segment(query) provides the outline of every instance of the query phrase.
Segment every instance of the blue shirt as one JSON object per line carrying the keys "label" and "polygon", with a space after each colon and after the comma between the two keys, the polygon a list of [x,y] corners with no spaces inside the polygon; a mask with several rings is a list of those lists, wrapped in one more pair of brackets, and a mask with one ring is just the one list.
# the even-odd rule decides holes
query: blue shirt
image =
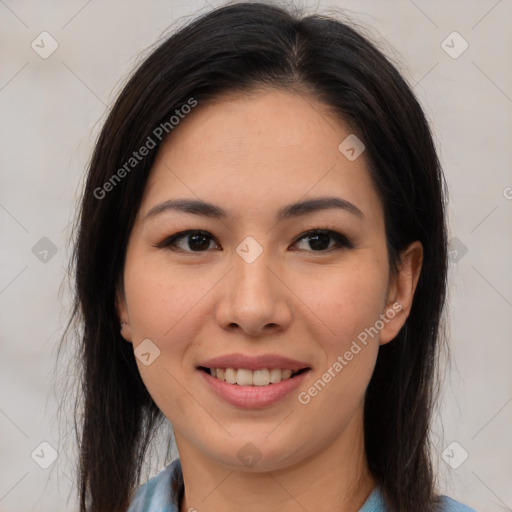
{"label": "blue shirt", "polygon": [[[138,488],[127,512],[179,512],[179,505],[182,499],[184,490],[183,477],[179,458],[172,462],[158,474],[150,479],[147,483]],[[388,512],[388,509],[385,507],[378,484],[372,491],[363,505],[358,512]],[[440,512],[475,512],[473,509],[446,496],[441,496],[442,502]]]}

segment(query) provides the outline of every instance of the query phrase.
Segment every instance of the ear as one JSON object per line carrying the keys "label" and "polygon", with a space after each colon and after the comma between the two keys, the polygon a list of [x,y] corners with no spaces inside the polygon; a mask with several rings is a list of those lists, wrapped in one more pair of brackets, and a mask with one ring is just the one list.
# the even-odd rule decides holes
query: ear
{"label": "ear", "polygon": [[120,328],[121,336],[127,341],[132,343],[132,336],[127,307],[124,291],[122,286],[118,286],[116,293],[115,307],[120,324]]}
{"label": "ear", "polygon": [[387,304],[383,313],[384,326],[380,333],[380,344],[382,345],[387,343],[394,339],[405,323],[411,309],[414,295],[420,274],[423,260],[423,247],[420,241],[415,241],[408,246],[405,250],[401,252],[397,272],[391,279],[388,291]]}

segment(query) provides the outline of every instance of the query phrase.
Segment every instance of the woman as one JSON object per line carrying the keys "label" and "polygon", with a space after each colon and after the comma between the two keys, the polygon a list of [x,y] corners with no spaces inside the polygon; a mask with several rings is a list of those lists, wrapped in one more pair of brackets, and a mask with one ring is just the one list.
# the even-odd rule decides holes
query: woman
{"label": "woman", "polygon": [[[447,270],[444,181],[427,121],[410,88],[381,52],[351,27],[336,20],[318,16],[303,17],[266,4],[230,4],[202,16],[163,42],[142,64],[123,89],[102,130],[91,161],[81,209],[75,253],[76,289],[75,318],[82,323],[83,407],[79,473],[80,511],[186,511],[194,510],[365,511],[471,511],[468,507],[436,492],[428,435],[436,388],[435,383]],[[179,457],[138,490],[141,466],[153,434],[165,418],[172,424]]]}

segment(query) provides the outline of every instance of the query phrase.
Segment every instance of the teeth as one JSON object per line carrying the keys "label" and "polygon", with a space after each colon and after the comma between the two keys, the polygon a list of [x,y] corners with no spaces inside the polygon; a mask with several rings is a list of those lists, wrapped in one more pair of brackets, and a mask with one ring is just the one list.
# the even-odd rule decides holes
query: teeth
{"label": "teeth", "polygon": [[287,379],[291,378],[293,372],[289,369],[260,369],[252,371],[251,369],[218,368],[209,369],[211,375],[216,378],[223,381],[241,386],[266,386],[270,384],[275,384]]}
{"label": "teeth", "polygon": [[236,384],[237,380],[237,371],[232,368],[227,368],[225,372],[225,381],[231,384]]}
{"label": "teeth", "polygon": [[269,384],[270,382],[270,371],[267,369],[259,369],[261,370],[256,370],[252,372],[252,384],[256,386],[264,386]]}
{"label": "teeth", "polygon": [[236,383],[241,386],[248,386],[253,384],[253,373],[251,370],[245,369],[239,369],[236,374]]}
{"label": "teeth", "polygon": [[292,374],[292,371],[289,369],[286,369],[282,370],[282,380],[284,380],[290,378]]}
{"label": "teeth", "polygon": [[282,373],[283,372],[279,369],[271,369],[270,372],[269,379],[270,377],[270,383],[277,383],[281,381]]}

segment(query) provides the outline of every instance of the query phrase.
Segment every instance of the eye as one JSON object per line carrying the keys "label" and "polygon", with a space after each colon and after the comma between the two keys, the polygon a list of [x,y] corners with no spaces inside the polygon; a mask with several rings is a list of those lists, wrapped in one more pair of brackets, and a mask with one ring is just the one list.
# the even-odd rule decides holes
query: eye
{"label": "eye", "polygon": [[[196,253],[205,252],[212,248],[211,243],[213,242],[218,249],[219,245],[211,234],[206,231],[196,230],[189,230],[173,234],[154,246],[158,248],[166,248],[179,251]],[[312,252],[329,252],[343,247],[352,248],[353,244],[343,235],[335,231],[326,229],[317,228],[309,231],[303,234],[294,242],[294,246],[306,240],[309,247],[298,249]],[[333,246],[330,242],[334,242]]]}
{"label": "eye", "polygon": [[[352,248],[353,246],[351,242],[343,235],[335,231],[318,228],[301,235],[299,239],[294,243],[296,244],[309,239],[305,244],[314,250],[311,252],[329,252],[334,249],[335,250],[343,247]],[[333,247],[330,242],[335,242]]]}
{"label": "eye", "polygon": [[207,231],[192,230],[177,233],[165,239],[154,247],[160,248],[170,248],[172,251],[177,249],[186,252],[204,252],[210,248],[210,244],[212,241],[218,246],[211,235]]}

